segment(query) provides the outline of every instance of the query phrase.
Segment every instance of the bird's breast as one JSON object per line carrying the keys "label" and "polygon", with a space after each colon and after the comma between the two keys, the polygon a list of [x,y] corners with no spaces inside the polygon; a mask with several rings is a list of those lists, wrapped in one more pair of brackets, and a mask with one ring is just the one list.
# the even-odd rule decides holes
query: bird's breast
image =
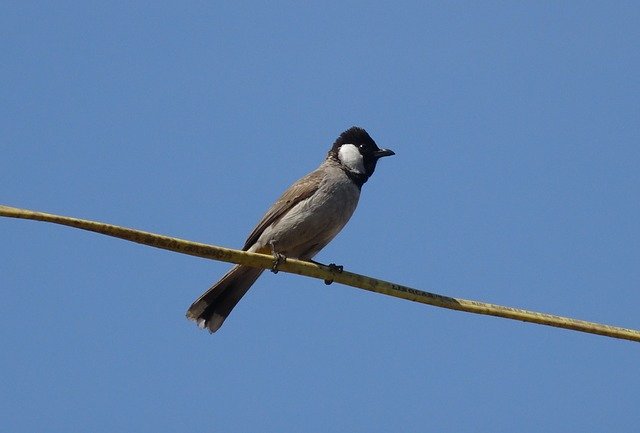
{"label": "bird's breast", "polygon": [[328,167],[316,192],[291,208],[283,217],[267,228],[260,238],[260,243],[264,245],[273,240],[278,251],[290,257],[310,258],[334,238],[345,225],[353,214],[359,200],[360,190],[347,176],[342,170],[336,167]]}

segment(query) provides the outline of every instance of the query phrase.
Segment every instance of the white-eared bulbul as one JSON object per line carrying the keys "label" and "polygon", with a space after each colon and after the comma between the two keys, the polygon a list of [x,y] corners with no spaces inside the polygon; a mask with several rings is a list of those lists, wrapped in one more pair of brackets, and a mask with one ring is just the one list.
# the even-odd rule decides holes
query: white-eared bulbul
{"label": "white-eared bulbul", "polygon": [[[363,128],[353,127],[342,133],[334,143],[325,160],[318,168],[289,187],[267,212],[248,237],[243,247],[244,251],[269,254],[306,260],[310,260],[337,235],[351,217],[357,205],[362,186],[374,172],[378,158],[394,155],[393,151],[380,148]],[[187,313],[188,318],[195,321],[202,328],[208,328],[211,333],[217,331],[235,306],[265,269],[236,265],[214,285],[192,304]]]}

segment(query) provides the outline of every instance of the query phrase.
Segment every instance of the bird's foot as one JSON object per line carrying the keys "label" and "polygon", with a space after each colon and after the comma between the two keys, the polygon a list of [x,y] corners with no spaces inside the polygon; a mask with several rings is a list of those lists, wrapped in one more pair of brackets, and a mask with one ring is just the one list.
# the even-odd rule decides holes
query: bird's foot
{"label": "bird's foot", "polygon": [[[332,273],[332,274],[341,273],[343,272],[344,267],[341,265],[337,265],[333,263],[331,263],[327,266]],[[333,278],[329,279],[325,279],[324,281],[326,285],[329,285],[333,283]]]}
{"label": "bird's foot", "polygon": [[280,253],[275,250],[275,243],[276,242],[272,241],[270,243],[272,255],[274,256],[274,261],[271,270],[274,274],[277,274],[279,270],[278,268],[281,264],[286,262],[286,257],[284,254]]}
{"label": "bird's foot", "polygon": [[274,253],[274,261],[271,270],[274,274],[277,274],[279,270],[278,268],[281,264],[286,262],[286,257],[284,254],[278,253]]}

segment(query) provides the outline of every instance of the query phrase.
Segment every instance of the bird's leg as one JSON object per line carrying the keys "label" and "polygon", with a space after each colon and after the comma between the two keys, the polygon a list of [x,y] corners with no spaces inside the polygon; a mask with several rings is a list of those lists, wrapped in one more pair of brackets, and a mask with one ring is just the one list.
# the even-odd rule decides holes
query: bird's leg
{"label": "bird's leg", "polygon": [[[328,265],[323,264],[319,262],[312,260],[308,260],[311,262],[317,265],[325,267],[328,267],[330,271],[334,274],[343,272],[343,268],[345,268],[341,265],[336,265],[335,263],[331,263]],[[333,283],[333,278],[329,279],[324,279],[325,284],[329,285]]]}
{"label": "bird's leg", "polygon": [[283,263],[286,262],[286,256],[276,251],[275,246],[275,240],[270,240],[269,244],[271,248],[272,255],[274,256],[274,261],[271,270],[274,274],[278,274],[278,266]]}

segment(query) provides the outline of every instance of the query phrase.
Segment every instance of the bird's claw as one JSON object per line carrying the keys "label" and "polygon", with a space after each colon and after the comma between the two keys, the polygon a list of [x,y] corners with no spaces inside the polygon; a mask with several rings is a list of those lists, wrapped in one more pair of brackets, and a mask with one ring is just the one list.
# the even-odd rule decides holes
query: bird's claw
{"label": "bird's claw", "polygon": [[276,241],[272,239],[269,243],[274,260],[271,270],[274,274],[277,274],[279,270],[278,268],[281,264],[286,262],[286,256],[283,254],[276,251]]}
{"label": "bird's claw", "polygon": [[278,268],[281,264],[286,262],[286,256],[283,254],[277,252],[273,252],[274,257],[274,261],[271,270],[274,274],[277,274],[279,270]]}
{"label": "bird's claw", "polygon": [[[344,267],[341,265],[337,265],[331,262],[328,266],[329,270],[334,274],[338,273],[342,273]],[[329,285],[333,283],[333,278],[329,279],[325,279],[324,281],[326,285]]]}

